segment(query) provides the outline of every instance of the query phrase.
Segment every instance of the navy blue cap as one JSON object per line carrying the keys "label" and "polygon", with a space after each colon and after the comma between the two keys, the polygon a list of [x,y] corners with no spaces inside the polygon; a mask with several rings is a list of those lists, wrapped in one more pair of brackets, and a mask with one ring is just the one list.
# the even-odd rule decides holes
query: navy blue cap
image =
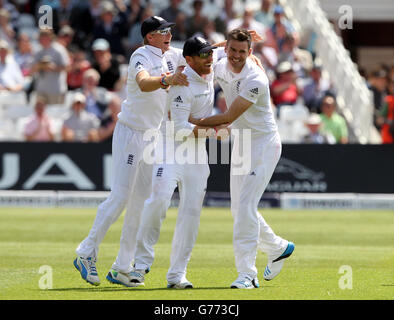
{"label": "navy blue cap", "polygon": [[167,29],[166,28],[174,26],[176,24],[167,21],[164,19],[158,16],[152,16],[144,20],[141,26],[141,33],[142,37],[145,37],[148,33],[157,30]]}
{"label": "navy blue cap", "polygon": [[198,37],[193,37],[186,40],[184,44],[183,51],[183,55],[184,57],[189,56],[195,56],[201,54],[199,53],[204,53],[212,50],[218,48],[215,46],[211,45],[208,41],[201,37],[197,36]]}

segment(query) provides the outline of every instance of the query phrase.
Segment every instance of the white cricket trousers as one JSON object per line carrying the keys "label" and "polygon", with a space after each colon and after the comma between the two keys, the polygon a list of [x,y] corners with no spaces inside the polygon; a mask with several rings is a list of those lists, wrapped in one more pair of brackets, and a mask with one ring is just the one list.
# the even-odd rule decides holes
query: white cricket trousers
{"label": "white cricket trousers", "polygon": [[127,206],[120,242],[120,247],[118,255],[115,262],[112,267],[121,272],[130,272],[132,268],[131,264],[134,257],[135,249],[136,236],[138,229],[140,217],[144,202],[149,196],[151,192],[151,181],[153,165],[146,163],[143,159],[143,152],[145,147],[152,142],[143,140],[144,131],[135,130],[128,127],[119,122],[117,122],[114,132],[112,150],[112,159],[113,173],[111,187],[111,191],[107,199],[99,205],[93,225],[87,237],[80,243],[75,252],[82,257],[92,257],[97,258],[98,254],[99,246],[103,239],[109,228],[119,217]]}
{"label": "white cricket trousers", "polygon": [[174,190],[178,186],[180,200],[176,225],[172,242],[172,249],[170,259],[170,267],[167,274],[167,279],[168,283],[178,283],[186,274],[187,265],[190,259],[191,253],[197,237],[200,220],[200,216],[207,185],[207,180],[210,172],[208,164],[165,164],[161,165],[154,165],[152,183],[153,183],[151,196],[146,200],[142,214],[140,226],[137,236],[137,245],[135,257],[135,269],[145,269],[152,266],[154,258],[154,246],[157,242],[159,238],[161,225],[166,216],[166,212],[169,208]]}
{"label": "white cricket trousers", "polygon": [[[235,138],[232,153],[232,159],[230,181],[231,205],[231,210],[234,221],[233,232],[233,241],[236,269],[240,275],[248,275],[254,278],[257,276],[257,269],[255,265],[256,257],[258,248],[269,255],[280,254],[286,247],[287,241],[276,235],[265,221],[258,211],[258,204],[271,178],[277,164],[280,158],[282,148],[279,134],[275,133],[270,135],[253,137],[244,141],[242,133],[239,140]],[[248,154],[242,154],[246,150],[250,150],[250,170],[241,174],[235,174],[233,160],[238,159],[238,155],[242,155],[244,159],[248,159]],[[249,148],[245,145],[250,142]]]}

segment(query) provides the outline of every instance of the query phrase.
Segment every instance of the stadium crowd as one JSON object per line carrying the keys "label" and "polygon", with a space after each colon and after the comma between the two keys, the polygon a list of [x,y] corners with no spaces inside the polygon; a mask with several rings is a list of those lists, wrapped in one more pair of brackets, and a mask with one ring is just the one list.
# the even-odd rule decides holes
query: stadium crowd
{"label": "stadium crowd", "polygon": [[[312,42],[301,38],[285,15],[283,8],[272,0],[261,0],[261,6],[257,11],[245,6],[240,16],[235,13],[233,0],[224,0],[218,15],[213,19],[203,15],[204,1],[200,0],[191,1],[190,14],[180,9],[181,0],[169,0],[167,8],[158,11],[150,1],[132,0],[87,0],[83,1],[65,0],[38,0],[34,1],[14,0],[0,0],[0,140],[49,141],[70,141],[97,142],[110,140],[126,89],[127,65],[131,54],[144,43],[140,33],[141,22],[151,15],[158,15],[177,24],[172,31],[172,42],[180,46],[189,37],[198,34],[213,43],[223,42],[228,31],[239,27],[254,30],[264,39],[253,44],[253,53],[260,58],[270,80],[271,96],[283,142],[306,143],[347,143],[349,139],[348,128],[345,120],[336,110],[335,90],[313,49]],[[363,74],[374,98],[374,115],[375,125],[382,134],[382,143],[393,143],[394,127],[394,66],[383,65],[370,74]],[[39,28],[43,5],[52,7],[52,28]],[[221,112],[227,108],[218,86],[215,97],[215,112]]]}

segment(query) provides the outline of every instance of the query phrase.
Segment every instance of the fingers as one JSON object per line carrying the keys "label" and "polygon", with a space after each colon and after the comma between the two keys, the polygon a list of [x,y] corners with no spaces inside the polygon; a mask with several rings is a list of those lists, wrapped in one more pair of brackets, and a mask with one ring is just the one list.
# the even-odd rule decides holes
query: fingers
{"label": "fingers", "polygon": [[183,72],[183,71],[185,67],[184,65],[181,65],[177,67],[176,72],[176,73]]}
{"label": "fingers", "polygon": [[260,35],[254,30],[248,30],[248,31],[250,34],[253,42],[259,42],[263,40],[263,37]]}
{"label": "fingers", "polygon": [[169,83],[171,84],[169,85],[177,85],[188,86],[189,84],[188,79],[187,81],[187,76],[184,74],[178,72],[169,77],[171,78]]}

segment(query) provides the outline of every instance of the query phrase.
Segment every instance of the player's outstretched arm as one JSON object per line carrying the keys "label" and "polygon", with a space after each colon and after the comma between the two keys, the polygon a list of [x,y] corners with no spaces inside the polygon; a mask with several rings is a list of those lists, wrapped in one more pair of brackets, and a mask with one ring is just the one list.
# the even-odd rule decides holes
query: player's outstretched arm
{"label": "player's outstretched arm", "polygon": [[161,88],[165,89],[172,85],[181,85],[188,86],[189,82],[187,80],[187,76],[182,73],[182,69],[180,67],[175,74],[168,74],[160,76],[151,76],[148,72],[144,70],[138,73],[136,77],[136,81],[142,92],[151,92]]}
{"label": "player's outstretched arm", "polygon": [[209,117],[200,119],[190,117],[188,121],[198,126],[211,127],[215,127],[219,125],[228,124],[232,123],[234,121],[246,111],[253,103],[240,96],[238,96],[233,102],[230,107],[226,112]]}

